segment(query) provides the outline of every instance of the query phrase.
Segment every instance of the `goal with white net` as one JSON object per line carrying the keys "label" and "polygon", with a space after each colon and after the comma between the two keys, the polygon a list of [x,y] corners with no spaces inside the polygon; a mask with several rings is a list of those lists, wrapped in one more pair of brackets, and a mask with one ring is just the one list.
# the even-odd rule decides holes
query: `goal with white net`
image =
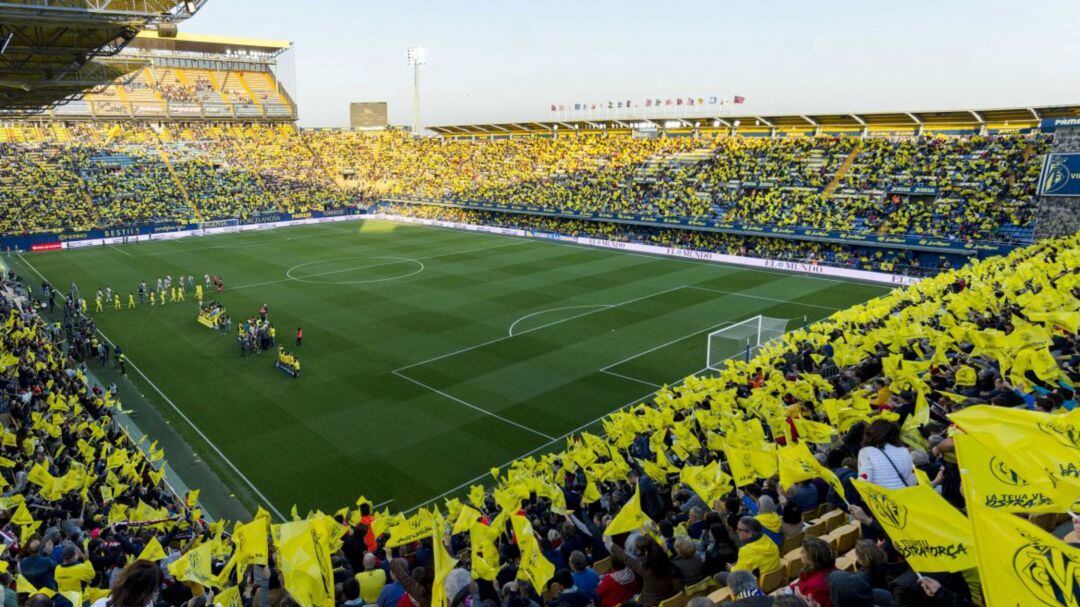
{"label": "goal with white net", "polygon": [[732,358],[743,357],[748,361],[764,345],[773,340],[781,338],[786,332],[789,320],[758,315],[708,333],[707,356],[707,368],[719,371],[725,361]]}

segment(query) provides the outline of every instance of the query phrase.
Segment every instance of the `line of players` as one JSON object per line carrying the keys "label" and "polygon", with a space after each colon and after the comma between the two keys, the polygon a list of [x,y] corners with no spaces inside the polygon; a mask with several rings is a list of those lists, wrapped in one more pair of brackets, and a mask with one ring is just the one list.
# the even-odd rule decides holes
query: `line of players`
{"label": "line of players", "polygon": [[[127,299],[127,308],[131,309],[148,303],[152,306],[159,305],[163,306],[167,303],[178,303],[186,301],[185,294],[188,290],[194,289],[195,299],[201,304],[203,299],[204,285],[196,283],[194,276],[189,274],[186,278],[181,274],[176,280],[175,285],[171,274],[156,279],[156,289],[151,287],[145,280],[140,282],[137,289],[138,297],[137,303],[133,293],[129,292]],[[120,294],[107,285],[103,288],[98,288],[95,294],[95,312],[103,312],[105,305],[112,301],[114,310],[122,309]],[[213,286],[220,294],[224,289],[223,279],[215,274],[204,274],[204,283],[207,290]],[[80,299],[81,310],[85,313],[87,305],[85,299]]]}

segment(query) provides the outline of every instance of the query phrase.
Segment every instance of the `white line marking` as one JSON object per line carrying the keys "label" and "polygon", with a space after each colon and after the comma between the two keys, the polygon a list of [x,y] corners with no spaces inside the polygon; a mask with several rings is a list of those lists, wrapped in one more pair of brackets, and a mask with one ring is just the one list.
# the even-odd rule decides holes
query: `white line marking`
{"label": "white line marking", "polygon": [[376,510],[391,503],[395,501],[395,499],[391,498],[393,499],[386,500],[377,504],[373,506],[372,505],[372,510]]}
{"label": "white line marking", "polygon": [[806,303],[793,300],[788,300],[744,293],[721,290],[695,285],[688,285],[689,288],[721,294],[755,299],[779,303],[785,303],[800,306],[810,307],[833,311],[841,310],[841,308]]}
{"label": "white line marking", "polygon": [[510,326],[508,332],[508,336],[513,336],[515,326],[524,320],[542,314],[550,312],[573,309],[596,308],[608,308],[612,306],[608,304],[591,304],[589,305],[580,305],[559,307],[542,310],[528,314],[517,319]]}
{"label": "white line marking", "polygon": [[[286,271],[286,278],[247,284],[231,287],[230,290],[235,290],[293,281],[315,284],[332,284],[336,285],[365,284],[406,278],[420,273],[425,268],[421,260],[425,260],[487,250],[528,244],[528,241],[516,241],[508,244],[503,244],[492,247],[482,247],[414,258],[380,256],[365,256],[343,257],[312,261],[294,266]],[[323,282],[302,280],[307,278],[358,270],[394,265],[403,261],[416,262],[422,267],[418,270],[405,275],[374,280],[323,283]],[[399,261],[394,261],[370,265],[318,273],[298,278],[291,276],[291,272],[303,266],[329,261],[348,259],[363,259],[394,259]]]}
{"label": "white line marking", "polygon": [[122,247],[118,247],[113,245],[109,245],[109,248],[115,250],[128,256],[133,258],[136,257],[136,256],[123,249]]}
{"label": "white line marking", "polygon": [[518,333],[497,338],[415,363],[397,369],[393,372],[403,371],[413,367],[419,366],[495,343],[523,335],[572,320],[593,314],[597,312],[625,305],[685,288],[686,284],[674,287],[614,304],[609,305],[602,309],[593,310],[541,325]]}
{"label": "white line marking", "polygon": [[651,386],[658,389],[662,387],[661,385],[637,378],[610,371],[606,369],[600,369],[599,372],[605,374],[647,385]]}
{"label": "white line marking", "polygon": [[[541,445],[526,453],[517,456],[497,468],[501,469],[519,460],[530,456],[606,418],[616,412],[639,403],[656,394],[659,391],[653,391],[616,408],[561,435]],[[490,476],[490,470],[426,501],[416,504],[402,514],[407,514],[481,480]],[[705,367],[688,375],[687,377],[694,376],[709,368]],[[684,378],[670,385],[674,387],[684,382]]]}
{"label": "white line marking", "polygon": [[[307,262],[294,266],[286,271],[287,280],[317,284],[332,284],[336,285],[355,284],[366,284],[401,279],[412,276],[424,271],[425,267],[423,263],[415,259],[401,257],[377,256],[352,256]],[[399,264],[403,262],[417,264],[419,268],[409,273],[398,276],[357,281],[344,281],[336,282],[314,281],[308,279],[316,277],[342,273],[362,269],[380,267]],[[389,259],[394,261],[355,268],[350,268],[321,272],[299,277],[293,276],[292,272],[303,267],[325,262],[349,259],[366,259]]]}
{"label": "white line marking", "polygon": [[727,325],[734,324],[730,321],[725,321],[720,323],[699,331],[677,338],[654,347],[637,353],[631,356],[603,367],[599,370],[605,372],[612,368],[651,352],[678,342],[688,338]]}
{"label": "white line marking", "polygon": [[[887,291],[895,287],[856,279],[837,279],[824,277],[792,270],[775,270],[765,269],[724,262],[719,262],[668,255],[630,251],[612,248],[586,245],[547,238],[523,236],[499,235],[509,238],[522,239],[534,242],[555,245],[561,245],[593,251],[604,251],[626,255],[667,260],[701,266],[709,266],[725,268],[733,270],[762,273],[784,276],[799,276],[815,280],[845,284],[854,284],[877,287]],[[379,220],[398,224],[472,233],[479,233],[468,229],[447,226],[421,224],[408,221],[402,221],[395,216],[389,215],[380,215]],[[483,232],[478,232],[483,234],[496,235]]]}
{"label": "white line marking", "polygon": [[[149,378],[130,358],[125,355],[127,362],[172,408],[217,454],[256,494],[280,520],[284,521],[288,520],[261,492],[202,431],[185,413],[153,382]],[[19,253],[18,257],[45,282],[49,280]],[[99,329],[96,329],[99,335],[115,347],[114,343]]]}
{"label": "white line marking", "polygon": [[510,419],[470,403],[445,392],[430,386],[396,371],[393,371],[394,374],[404,379],[465,406],[514,426],[550,440],[555,440],[549,435]]}

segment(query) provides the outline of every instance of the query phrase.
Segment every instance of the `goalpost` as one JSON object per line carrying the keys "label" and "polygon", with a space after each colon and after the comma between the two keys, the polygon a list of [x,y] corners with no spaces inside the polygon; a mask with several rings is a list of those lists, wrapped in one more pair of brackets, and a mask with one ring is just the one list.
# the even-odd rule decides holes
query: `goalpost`
{"label": "goalpost", "polygon": [[707,369],[719,370],[727,359],[743,356],[748,361],[761,347],[769,342],[782,337],[786,332],[789,320],[757,315],[708,334],[707,355]]}

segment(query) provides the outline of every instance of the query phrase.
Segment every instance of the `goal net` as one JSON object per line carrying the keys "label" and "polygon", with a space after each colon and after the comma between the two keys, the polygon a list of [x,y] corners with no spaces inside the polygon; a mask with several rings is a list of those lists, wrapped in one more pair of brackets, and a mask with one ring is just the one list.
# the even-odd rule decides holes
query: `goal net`
{"label": "goal net", "polygon": [[764,345],[785,335],[789,320],[758,315],[709,333],[707,348],[707,368],[715,370],[720,369],[725,361],[732,358],[741,357],[748,361]]}

